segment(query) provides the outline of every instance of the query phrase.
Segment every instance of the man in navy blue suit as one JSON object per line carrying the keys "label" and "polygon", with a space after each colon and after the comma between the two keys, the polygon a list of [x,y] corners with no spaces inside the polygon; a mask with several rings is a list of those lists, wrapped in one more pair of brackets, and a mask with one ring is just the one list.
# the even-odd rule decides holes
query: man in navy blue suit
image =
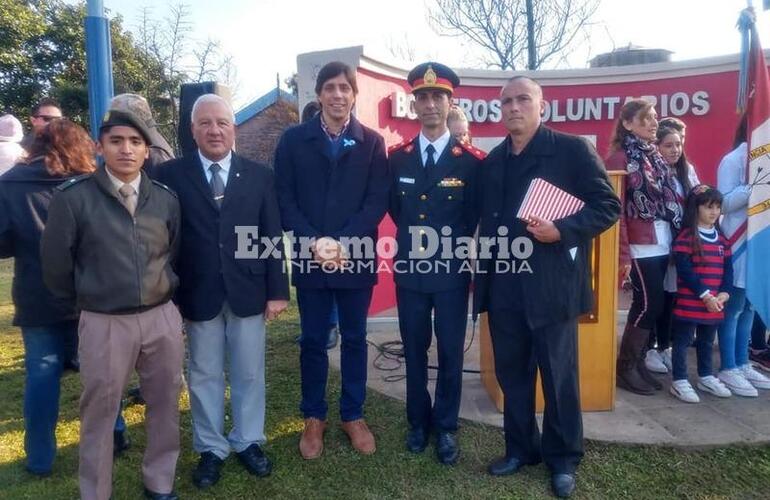
{"label": "man in navy blue suit", "polygon": [[[440,63],[428,62],[416,66],[407,77],[415,97],[414,108],[421,125],[420,134],[391,148],[389,158],[393,181],[390,198],[390,214],[397,226],[398,251],[394,268],[400,332],[403,341],[406,366],[408,430],[406,444],[409,451],[419,453],[426,449],[431,431],[436,434],[436,454],[440,463],[451,466],[458,460],[459,448],[455,436],[461,399],[464,339],[466,330],[471,269],[469,258],[459,254],[464,240],[468,250],[478,220],[477,195],[480,164],[484,154],[480,150],[451,138],[447,122],[453,91],[461,82],[452,69]],[[428,350],[435,331],[438,353],[438,372],[433,405],[428,388]],[[434,249],[430,239],[438,240],[439,234],[452,239],[451,255],[447,256],[436,244]]]}
{"label": "man in navy blue suit", "polygon": [[[351,113],[357,94],[355,71],[343,63],[334,62],[326,65],[318,72],[315,89],[322,111],[309,121],[286,131],[280,139],[275,156],[276,183],[284,230],[292,233],[295,240],[291,279],[296,287],[302,334],[300,359],[302,387],[301,410],[305,419],[305,427],[299,444],[300,452],[305,459],[313,459],[321,456],[328,407],[325,398],[328,364],[326,345],[332,304],[337,302],[341,340],[342,394],[340,400],[342,427],[356,450],[363,454],[371,454],[376,450],[375,440],[364,420],[367,366],[366,317],[376,279],[376,259],[373,248],[376,243],[377,227],[387,209],[389,182],[386,154],[382,136],[361,124]],[[351,238],[370,243],[368,251],[354,252],[344,248],[344,241]]]}
{"label": "man in navy blue suit", "polygon": [[[232,152],[235,134],[233,110],[227,101],[213,94],[206,94],[197,99],[192,108],[192,130],[198,149],[195,154],[168,162],[155,169],[154,175],[177,193],[182,211],[182,237],[177,269],[180,281],[176,299],[186,323],[190,353],[188,380],[193,421],[193,446],[201,456],[193,475],[193,483],[203,490],[219,481],[221,465],[232,449],[247,470],[257,476],[269,475],[272,465],[259,445],[264,443],[265,395],[264,359],[265,321],[275,318],[286,308],[289,296],[287,276],[284,269],[281,224],[272,171],[266,166],[249,161]],[[229,375],[233,426],[228,435],[224,435],[225,357],[229,358]]]}

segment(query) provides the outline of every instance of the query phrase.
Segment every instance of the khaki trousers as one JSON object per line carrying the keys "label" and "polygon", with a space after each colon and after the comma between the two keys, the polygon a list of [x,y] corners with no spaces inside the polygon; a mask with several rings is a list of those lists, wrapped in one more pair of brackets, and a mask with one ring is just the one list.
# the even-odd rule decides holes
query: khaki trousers
{"label": "khaki trousers", "polygon": [[83,311],[80,316],[79,331],[80,374],[83,388],[80,403],[80,420],[79,481],[82,500],[108,500],[112,490],[113,442],[113,427],[123,393],[134,369],[138,373],[143,397],[146,401],[145,424],[147,435],[147,443],[142,465],[143,478],[145,487],[157,493],[170,493],[173,488],[176,464],[180,449],[178,398],[179,399],[184,351],[181,316],[173,303],[168,302],[143,312],[123,315],[112,315]]}

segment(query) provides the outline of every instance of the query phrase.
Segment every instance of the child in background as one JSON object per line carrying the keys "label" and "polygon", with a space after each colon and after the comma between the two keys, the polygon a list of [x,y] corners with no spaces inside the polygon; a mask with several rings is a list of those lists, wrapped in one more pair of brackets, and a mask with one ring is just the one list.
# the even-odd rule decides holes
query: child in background
{"label": "child in background", "polygon": [[672,352],[673,380],[670,390],[671,394],[684,402],[697,403],[701,401],[687,378],[687,351],[695,333],[697,357],[698,388],[719,397],[730,397],[731,391],[712,374],[712,359],[713,343],[719,323],[724,319],[724,305],[729,299],[728,289],[733,280],[729,241],[719,232],[718,221],[721,211],[722,196],[719,191],[709,186],[701,184],[693,188],[687,197],[682,230],[673,245],[678,281],[676,300],[673,313],[673,347]]}

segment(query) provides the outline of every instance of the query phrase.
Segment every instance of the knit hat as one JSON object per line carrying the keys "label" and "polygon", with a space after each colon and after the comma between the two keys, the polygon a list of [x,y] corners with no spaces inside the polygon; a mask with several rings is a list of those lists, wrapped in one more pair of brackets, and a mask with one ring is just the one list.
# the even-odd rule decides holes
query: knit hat
{"label": "knit hat", "polygon": [[9,114],[0,116],[0,142],[5,142],[20,143],[23,137],[23,131],[21,122],[17,118]]}

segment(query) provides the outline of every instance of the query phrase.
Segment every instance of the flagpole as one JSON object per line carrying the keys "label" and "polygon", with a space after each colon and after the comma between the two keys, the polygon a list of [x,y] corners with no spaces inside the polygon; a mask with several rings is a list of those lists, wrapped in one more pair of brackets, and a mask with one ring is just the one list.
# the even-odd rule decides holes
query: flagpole
{"label": "flagpole", "polygon": [[86,47],[90,126],[92,138],[97,139],[99,125],[113,95],[113,82],[109,22],[104,13],[103,0],[87,0],[87,15],[85,20]]}

